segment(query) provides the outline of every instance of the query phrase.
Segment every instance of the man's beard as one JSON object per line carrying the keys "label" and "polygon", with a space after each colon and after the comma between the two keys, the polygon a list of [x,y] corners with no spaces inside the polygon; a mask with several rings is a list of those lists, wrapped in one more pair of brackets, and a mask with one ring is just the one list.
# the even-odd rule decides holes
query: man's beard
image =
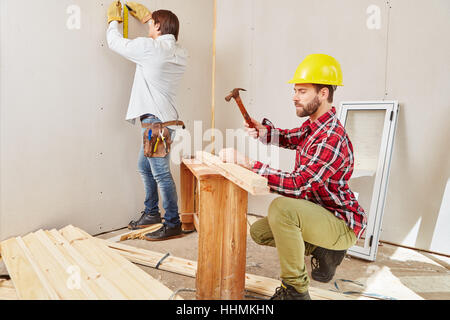
{"label": "man's beard", "polygon": [[318,98],[318,95],[316,95],[312,102],[308,103],[306,106],[306,107],[302,104],[296,104],[296,107],[301,107],[301,109],[297,108],[296,111],[298,117],[305,117],[310,116],[316,112],[320,106],[321,104]]}

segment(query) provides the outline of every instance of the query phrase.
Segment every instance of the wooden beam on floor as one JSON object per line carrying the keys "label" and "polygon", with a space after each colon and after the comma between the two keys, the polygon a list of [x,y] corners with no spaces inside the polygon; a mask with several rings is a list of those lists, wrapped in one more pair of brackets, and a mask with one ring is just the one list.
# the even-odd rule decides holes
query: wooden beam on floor
{"label": "wooden beam on floor", "polygon": [[143,239],[145,235],[145,234],[153,232],[161,228],[163,224],[155,224],[143,229],[135,230],[132,231],[128,230],[107,240],[111,241],[116,242],[128,240],[139,239]]}
{"label": "wooden beam on floor", "polygon": [[10,282],[1,281],[0,292],[0,299],[13,298],[11,290],[15,288],[16,298],[30,300],[67,299],[71,300],[126,299],[138,300],[142,299],[153,300],[168,300],[174,292],[122,256],[85,232],[72,226],[68,226],[59,231],[55,230],[48,231],[40,230],[21,237],[11,238],[0,243],[0,250],[4,262],[12,281]]}
{"label": "wooden beam on floor", "polygon": [[19,299],[42,300],[47,300],[52,299],[57,300],[60,298],[50,286],[46,278],[33,259],[27,248],[23,249],[23,240],[19,238],[11,238],[0,243],[3,260],[7,268],[8,272],[15,287]]}
{"label": "wooden beam on floor", "polygon": [[[103,242],[109,247],[115,250],[120,254],[129,260],[135,263],[154,268],[165,255],[165,254],[138,248],[123,244],[110,242],[102,239],[96,239],[99,241]],[[246,274],[245,290],[267,296],[271,296],[275,293],[276,288],[280,286],[280,282],[281,281],[265,277],[250,274]],[[176,273],[195,278],[197,269],[197,262],[173,256],[169,256],[159,265],[159,269]],[[358,297],[346,295],[318,288],[309,287],[309,292],[312,298],[318,300],[354,300]]]}
{"label": "wooden beam on floor", "polygon": [[0,280],[0,300],[18,300],[18,297],[13,283],[12,280]]}
{"label": "wooden beam on floor", "polygon": [[83,252],[84,256],[90,263],[95,264],[100,273],[117,286],[128,299],[137,300],[148,299],[146,300],[167,299],[171,296],[172,292],[160,282],[154,279],[138,267],[135,266],[118,254],[107,247],[99,243],[92,237],[88,234],[80,229],[71,226],[67,226],[59,231],[79,252]]}

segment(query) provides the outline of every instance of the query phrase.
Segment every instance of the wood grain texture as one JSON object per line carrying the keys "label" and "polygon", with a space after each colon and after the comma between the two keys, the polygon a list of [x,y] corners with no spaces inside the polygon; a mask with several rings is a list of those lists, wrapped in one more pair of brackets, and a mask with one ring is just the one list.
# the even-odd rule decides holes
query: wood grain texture
{"label": "wood grain texture", "polygon": [[126,259],[103,244],[100,243],[83,231],[72,226],[68,226],[60,231],[61,234],[79,250],[85,250],[88,252],[95,253],[96,257],[89,255],[90,262],[95,264],[98,270],[108,279],[118,287],[121,288],[124,295],[131,299],[136,300],[148,299],[153,300],[167,299],[172,295],[172,291],[161,283],[153,278],[138,267],[130,263]]}
{"label": "wood grain texture", "polygon": [[200,182],[199,199],[199,223],[201,230],[199,233],[198,248],[198,272],[196,278],[196,295],[197,299],[220,299],[222,259],[223,237],[222,231],[224,222],[223,217],[220,213],[220,209],[225,207],[226,196],[225,181],[219,180],[204,180]]}
{"label": "wood grain texture", "polygon": [[181,200],[180,213],[191,213],[195,212],[194,203],[194,198],[195,178],[193,174],[189,168],[188,168],[183,161],[180,165],[180,184],[182,187],[180,196]]}
{"label": "wood grain texture", "polygon": [[84,300],[88,297],[78,287],[70,288],[67,283],[69,276],[62,264],[70,265],[62,257],[57,257],[64,261],[60,264],[46,247],[40,242],[35,233],[31,233],[23,237],[23,241],[29,249],[40,270],[43,272],[50,285],[57,293],[61,299],[76,300]]}
{"label": "wood grain texture", "polygon": [[157,224],[141,229],[132,231],[123,235],[121,235],[120,240],[121,241],[136,239],[143,239],[145,235],[145,234],[153,232],[161,228],[162,226],[162,224]]}
{"label": "wood grain texture", "polygon": [[13,283],[12,280],[0,280],[0,300],[18,300],[18,296]]}
{"label": "wood grain texture", "polygon": [[167,299],[172,296],[172,291],[168,288],[122,256],[85,232],[72,226],[68,226],[59,232],[55,229],[48,231],[40,230],[22,237],[12,238],[0,243],[2,258],[11,277],[14,287],[0,287],[0,299],[12,297],[11,289],[17,288],[16,298],[34,300],[60,299],[75,300],[85,300],[112,299],[116,300],[129,299],[138,300],[142,299],[151,300],[158,300]]}
{"label": "wood grain texture", "polygon": [[[157,262],[165,255],[162,253],[156,252],[127,245],[109,242],[105,240],[98,239],[98,241],[103,241],[108,246],[131,261],[140,264],[151,267],[155,267]],[[245,289],[251,292],[271,297],[275,292],[276,288],[280,286],[280,280],[273,279],[257,275],[249,274],[245,274]],[[197,262],[177,257],[169,256],[159,267],[159,269],[192,277],[196,277]],[[309,287],[309,292],[313,300],[354,300],[359,298],[355,296],[346,295],[328,290],[313,287]],[[370,300],[370,298],[364,298]]]}
{"label": "wood grain texture", "polygon": [[76,250],[57,230],[53,229],[45,232],[49,238],[66,258],[74,265],[79,267],[81,279],[85,280],[87,284],[96,295],[97,299],[102,300],[110,299],[111,300],[123,300],[127,298],[120,292],[118,288],[114,285],[102,275],[83,257],[81,253]]}
{"label": "wood grain texture", "polygon": [[30,261],[31,255],[24,251],[17,238],[12,238],[2,242],[1,245],[2,256],[7,269],[16,290],[19,299],[41,300],[54,299],[60,299],[53,290],[50,294],[48,291],[48,283],[44,276],[33,261]]}
{"label": "wood grain texture", "polygon": [[227,197],[226,206],[220,213],[223,217],[224,221],[223,228],[222,268],[221,297],[224,299],[240,299],[244,298],[245,284],[246,256],[247,232],[247,218],[246,220],[247,211],[248,193],[244,190],[228,180],[226,188],[228,189],[226,193]]}
{"label": "wood grain texture", "polygon": [[201,180],[200,184],[199,197],[199,223],[200,227],[198,247],[198,272],[196,277],[197,299],[243,299],[245,281],[244,277],[245,271],[246,235],[247,225],[246,221],[247,201],[247,192],[228,180]]}
{"label": "wood grain texture", "polygon": [[[155,268],[158,263],[166,254],[138,248],[120,243],[114,243],[100,239],[97,239],[123,256],[132,262],[146,266]],[[197,266],[197,262],[172,256],[168,256],[159,266],[159,269],[176,273],[191,277],[195,277]]]}
{"label": "wood grain texture", "polygon": [[248,192],[253,195],[264,195],[270,193],[270,189],[267,184],[267,179],[255,173],[236,164],[222,162],[218,157],[206,152],[202,151],[198,151],[196,154],[196,159],[203,162],[218,171],[222,175],[234,183]]}

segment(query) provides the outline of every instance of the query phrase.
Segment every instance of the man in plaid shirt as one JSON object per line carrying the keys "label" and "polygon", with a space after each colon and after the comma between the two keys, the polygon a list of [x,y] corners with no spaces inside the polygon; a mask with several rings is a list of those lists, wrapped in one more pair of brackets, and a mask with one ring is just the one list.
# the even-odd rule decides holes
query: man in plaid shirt
{"label": "man in plaid shirt", "polygon": [[220,156],[223,161],[237,163],[267,178],[271,190],[284,196],[276,199],[270,205],[267,218],[261,219],[251,226],[251,237],[259,244],[277,247],[280,260],[282,282],[272,299],[311,299],[308,292],[309,280],[304,260],[305,256],[312,255],[312,278],[318,281],[328,282],[333,278],[336,268],[342,261],[346,252],[364,232],[367,222],[365,214],[347,183],[352,174],[354,162],[352,145],[342,125],[336,116],[336,111],[332,104],[335,87],[342,84],[342,74],[339,63],[332,57],[321,54],[315,54],[307,57],[299,66],[294,77],[290,82],[295,85],[293,99],[298,117],[309,117],[300,127],[289,130],[277,129],[267,118],[260,123],[252,119],[256,129],[252,129],[246,124],[248,134],[266,144],[271,143],[283,148],[296,150],[296,158],[294,172],[284,172],[257,161],[251,160],[233,149],[225,149],[220,152]]}

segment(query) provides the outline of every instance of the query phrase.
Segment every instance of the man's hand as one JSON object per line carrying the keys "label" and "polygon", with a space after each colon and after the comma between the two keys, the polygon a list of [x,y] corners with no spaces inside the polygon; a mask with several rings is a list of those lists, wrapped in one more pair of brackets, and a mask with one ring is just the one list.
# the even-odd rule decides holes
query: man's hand
{"label": "man's hand", "polygon": [[223,162],[230,163],[238,164],[239,165],[250,170],[251,170],[253,165],[253,161],[244,155],[234,149],[230,148],[226,148],[228,149],[222,149],[219,153],[219,157]]}
{"label": "man's hand", "polygon": [[248,135],[253,138],[256,139],[259,137],[264,137],[267,133],[267,128],[265,127],[259,122],[252,118],[251,119],[252,123],[254,124],[255,128],[250,128],[246,121],[244,121],[244,123],[245,129]]}
{"label": "man's hand", "polygon": [[152,17],[152,13],[143,5],[135,2],[127,2],[126,5],[131,9],[130,12],[131,15],[136,18],[144,24],[149,21]]}
{"label": "man's hand", "polygon": [[122,6],[120,1],[114,1],[109,7],[107,11],[108,23],[108,24],[112,21],[117,21],[120,23],[123,21],[122,16]]}

